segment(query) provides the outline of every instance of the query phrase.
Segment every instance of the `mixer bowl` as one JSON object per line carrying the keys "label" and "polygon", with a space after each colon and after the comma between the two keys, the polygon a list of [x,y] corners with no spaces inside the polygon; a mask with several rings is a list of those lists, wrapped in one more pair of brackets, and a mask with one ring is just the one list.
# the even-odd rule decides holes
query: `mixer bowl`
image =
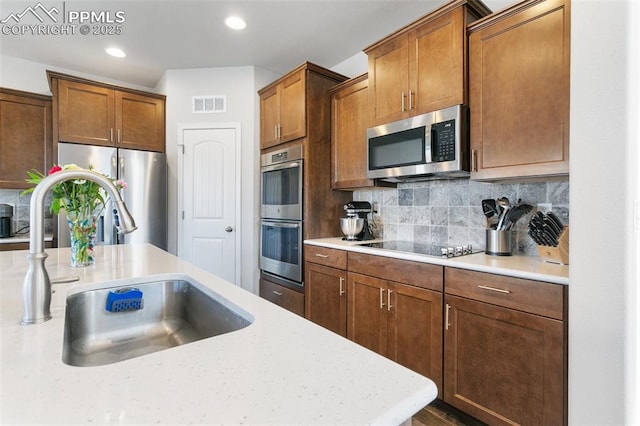
{"label": "mixer bowl", "polygon": [[356,236],[363,230],[364,224],[364,218],[340,218],[340,225],[341,229],[347,240],[356,240]]}

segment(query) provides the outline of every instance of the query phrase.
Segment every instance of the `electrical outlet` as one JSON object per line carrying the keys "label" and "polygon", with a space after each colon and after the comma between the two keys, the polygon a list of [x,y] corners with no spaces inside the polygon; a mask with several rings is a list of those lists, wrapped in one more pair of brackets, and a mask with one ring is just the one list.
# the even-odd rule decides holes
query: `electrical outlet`
{"label": "electrical outlet", "polygon": [[552,204],[550,203],[538,203],[537,206],[537,211],[539,211],[543,213],[551,212],[552,210]]}
{"label": "electrical outlet", "polygon": [[380,213],[379,207],[379,203],[377,202],[373,202],[372,205],[372,213],[375,215]]}

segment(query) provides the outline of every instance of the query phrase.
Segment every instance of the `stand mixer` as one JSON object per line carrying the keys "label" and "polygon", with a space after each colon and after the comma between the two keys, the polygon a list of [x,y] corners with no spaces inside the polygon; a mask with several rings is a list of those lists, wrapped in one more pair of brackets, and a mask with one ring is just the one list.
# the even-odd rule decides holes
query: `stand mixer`
{"label": "stand mixer", "polygon": [[367,202],[352,201],[344,205],[344,209],[347,217],[339,219],[342,231],[345,236],[343,239],[352,241],[371,240],[376,238],[372,235],[368,220],[368,216],[372,211],[371,203]]}

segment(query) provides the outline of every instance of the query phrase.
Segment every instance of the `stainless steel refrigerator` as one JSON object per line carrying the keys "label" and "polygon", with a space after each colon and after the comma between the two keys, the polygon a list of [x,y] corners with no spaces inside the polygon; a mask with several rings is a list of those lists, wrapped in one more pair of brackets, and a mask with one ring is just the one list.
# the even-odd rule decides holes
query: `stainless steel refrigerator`
{"label": "stainless steel refrigerator", "polygon": [[[139,229],[129,234],[118,235],[113,224],[112,208],[110,201],[98,222],[97,244],[117,244],[147,242],[165,250],[167,249],[167,170],[166,155],[162,153],[66,143],[58,143],[58,164],[63,165],[74,163],[83,169],[93,165],[94,170],[102,173],[112,178],[123,179],[127,182],[128,188],[122,190],[123,198]],[[70,237],[65,215],[62,210],[58,220],[58,247],[70,247]]]}

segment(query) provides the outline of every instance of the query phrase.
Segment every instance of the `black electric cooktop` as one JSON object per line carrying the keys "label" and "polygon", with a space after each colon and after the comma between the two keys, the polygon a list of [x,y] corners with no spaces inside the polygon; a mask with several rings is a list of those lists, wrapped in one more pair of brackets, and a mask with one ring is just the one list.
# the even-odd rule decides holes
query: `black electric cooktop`
{"label": "black electric cooktop", "polygon": [[381,242],[377,242],[364,244],[360,245],[380,249],[397,251],[423,255],[434,257],[456,257],[464,255],[472,254],[481,252],[481,250],[474,250],[471,245],[449,246],[431,245],[427,244],[403,241],[385,241]]}

